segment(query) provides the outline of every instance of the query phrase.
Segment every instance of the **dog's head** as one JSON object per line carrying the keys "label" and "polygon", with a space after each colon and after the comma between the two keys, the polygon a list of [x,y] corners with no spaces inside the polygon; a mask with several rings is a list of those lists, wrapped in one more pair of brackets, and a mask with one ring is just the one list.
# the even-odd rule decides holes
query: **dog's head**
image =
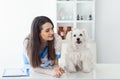
{"label": "dog's head", "polygon": [[86,29],[80,29],[76,28],[78,29],[74,29],[67,34],[66,39],[71,42],[72,42],[73,45],[80,46],[84,45],[88,38],[88,33]]}

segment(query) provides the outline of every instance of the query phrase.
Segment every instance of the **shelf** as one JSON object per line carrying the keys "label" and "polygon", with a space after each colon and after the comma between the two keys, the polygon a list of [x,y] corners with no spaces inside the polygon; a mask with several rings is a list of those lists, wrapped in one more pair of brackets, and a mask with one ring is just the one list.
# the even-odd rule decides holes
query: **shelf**
{"label": "shelf", "polygon": [[76,3],[81,3],[92,4],[94,2],[92,1],[76,1]]}
{"label": "shelf", "polygon": [[59,1],[63,1],[61,2],[68,1],[75,1],[73,0],[56,0]]}
{"label": "shelf", "polygon": [[57,0],[57,23],[56,22],[57,26],[57,31],[58,29],[58,27],[65,27],[62,29],[69,27],[67,26],[71,26],[73,28],[78,28],[82,29],[83,28],[87,29],[89,34],[91,35],[89,36],[93,39],[91,40],[94,40],[95,34],[95,0]]}
{"label": "shelf", "polygon": [[79,23],[92,23],[94,21],[92,20],[80,20],[75,22]]}
{"label": "shelf", "polygon": [[67,3],[60,3],[58,4],[57,5],[57,13],[59,13],[59,15],[57,15],[57,20],[73,20],[73,17],[74,13],[73,15],[74,7],[73,9],[74,5],[73,3],[65,4]]}
{"label": "shelf", "polygon": [[74,2],[72,1],[57,1],[57,3],[63,3],[70,4]]}
{"label": "shelf", "polygon": [[57,23],[72,23],[76,21],[73,20],[58,20]]}
{"label": "shelf", "polygon": [[93,0],[76,0],[79,1],[95,1]]}
{"label": "shelf", "polygon": [[67,28],[68,26],[73,27],[73,23],[57,23],[58,27],[63,27]]}

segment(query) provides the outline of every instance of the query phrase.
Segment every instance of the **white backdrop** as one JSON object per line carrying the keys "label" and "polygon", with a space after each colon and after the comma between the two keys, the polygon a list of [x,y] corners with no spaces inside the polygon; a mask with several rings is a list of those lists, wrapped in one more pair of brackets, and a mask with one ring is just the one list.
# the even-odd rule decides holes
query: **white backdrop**
{"label": "white backdrop", "polygon": [[56,0],[24,0],[0,0],[0,66],[5,67],[9,65],[10,66],[21,66],[22,60],[21,53],[22,55],[23,45],[23,41],[26,35],[29,33],[32,21],[34,17],[44,15],[50,17],[55,24],[56,14]]}
{"label": "white backdrop", "polygon": [[120,63],[120,0],[96,0],[96,34],[97,50],[97,59],[99,63]]}
{"label": "white backdrop", "polygon": [[[0,0],[0,67],[8,66],[21,66],[22,60],[21,56],[22,52],[22,44],[24,37],[28,34],[30,30],[30,26],[33,19],[35,17],[39,15],[46,15],[51,18],[54,23],[55,23],[56,19],[56,0]],[[97,51],[97,62],[100,63],[120,63],[120,21],[120,4],[119,6],[120,0],[96,0],[96,33]]]}

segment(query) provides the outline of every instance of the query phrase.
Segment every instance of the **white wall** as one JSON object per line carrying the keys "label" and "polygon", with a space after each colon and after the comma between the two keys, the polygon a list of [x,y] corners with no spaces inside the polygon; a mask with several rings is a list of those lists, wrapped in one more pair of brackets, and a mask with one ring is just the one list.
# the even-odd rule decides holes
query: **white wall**
{"label": "white wall", "polygon": [[44,15],[50,17],[55,24],[56,16],[56,0],[0,0],[0,66],[5,66],[5,67],[9,65],[10,66],[20,66],[20,65],[22,62],[21,57],[23,44],[22,44],[25,37],[28,33],[29,33],[32,21],[34,17]]}
{"label": "white wall", "polygon": [[96,0],[96,33],[97,49],[97,59],[99,63],[120,63],[120,0]]}
{"label": "white wall", "polygon": [[[6,65],[14,66],[16,65],[19,66],[21,62],[22,63],[21,59],[23,59],[20,57],[22,53],[22,44],[24,37],[28,34],[30,30],[30,26],[32,21],[35,16],[42,15],[46,15],[52,19],[55,24],[56,16],[56,0],[0,0],[0,67],[3,66],[8,66]],[[119,2],[120,4],[120,0],[96,0],[96,33],[97,51],[97,57],[98,63],[120,63],[120,35],[119,37],[120,31],[120,9],[119,9],[120,7]]]}

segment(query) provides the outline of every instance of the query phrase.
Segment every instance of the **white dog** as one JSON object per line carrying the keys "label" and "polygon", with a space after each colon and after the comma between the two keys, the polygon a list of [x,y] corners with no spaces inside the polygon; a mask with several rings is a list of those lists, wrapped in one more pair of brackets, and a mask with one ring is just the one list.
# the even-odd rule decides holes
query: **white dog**
{"label": "white dog", "polygon": [[65,55],[65,64],[66,62],[65,67],[65,69],[69,72],[75,72],[79,70],[82,70],[84,72],[90,72],[92,70],[93,66],[92,54],[90,52],[89,48],[87,48],[86,44],[87,46],[88,34],[88,33],[86,29],[75,29],[71,31],[67,34],[66,38],[67,40],[67,53]]}

